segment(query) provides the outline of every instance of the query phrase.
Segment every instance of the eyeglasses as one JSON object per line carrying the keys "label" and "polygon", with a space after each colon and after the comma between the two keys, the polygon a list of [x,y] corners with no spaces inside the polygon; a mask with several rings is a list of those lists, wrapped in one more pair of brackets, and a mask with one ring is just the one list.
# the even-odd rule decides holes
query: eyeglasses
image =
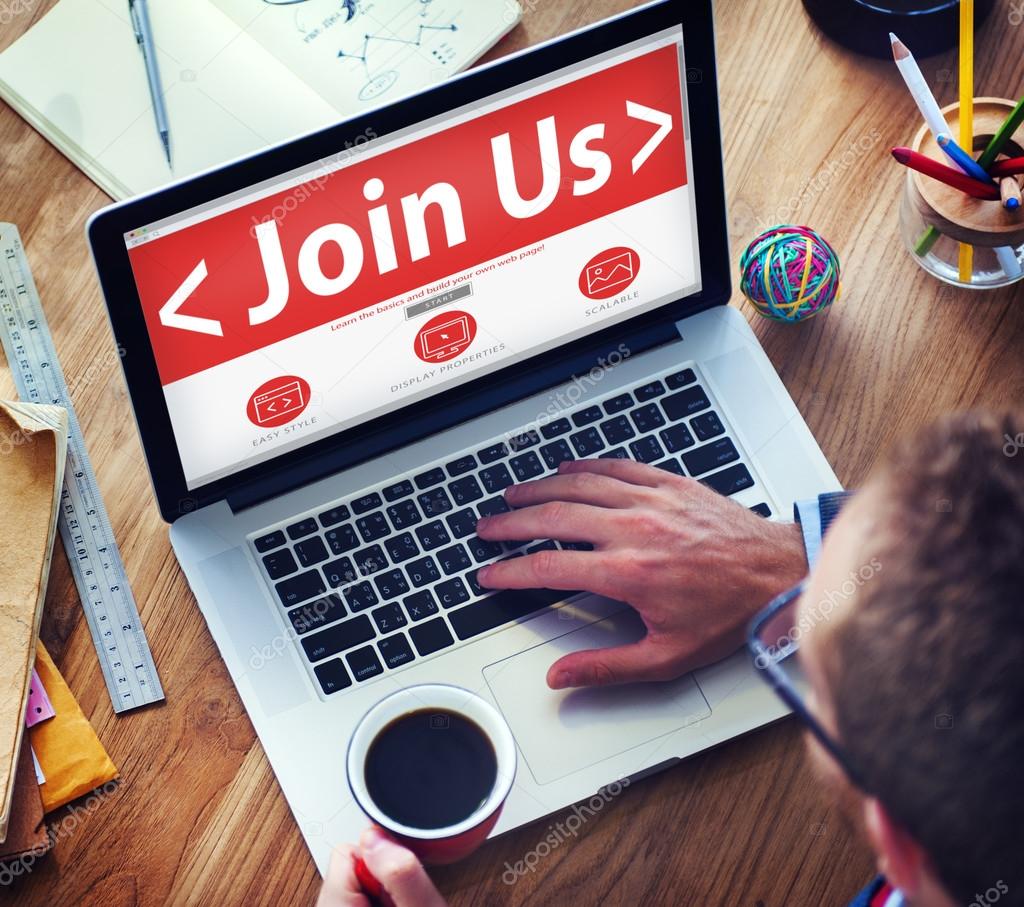
{"label": "eyeglasses", "polygon": [[861,774],[854,768],[845,752],[810,711],[806,704],[810,686],[798,659],[800,638],[814,628],[805,620],[801,621],[797,608],[806,583],[802,582],[773,600],[753,619],[748,632],[748,646],[759,674],[840,766],[853,784],[866,791]]}

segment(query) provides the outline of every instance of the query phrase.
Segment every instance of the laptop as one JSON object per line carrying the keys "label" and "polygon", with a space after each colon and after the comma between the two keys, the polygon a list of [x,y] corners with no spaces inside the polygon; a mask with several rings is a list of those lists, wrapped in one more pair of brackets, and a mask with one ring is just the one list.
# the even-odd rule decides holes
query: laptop
{"label": "laptop", "polygon": [[789,516],[793,502],[840,486],[744,318],[729,305],[730,283],[711,2],[652,3],[459,76],[430,90],[100,212],[89,222],[88,235],[161,512],[169,524],[174,550],[320,871],[336,843],[355,839],[366,823],[347,790],[343,758],[353,726],[371,705],[398,688],[437,681],[471,689],[499,707],[514,733],[521,758],[516,784],[494,833],[528,823],[628,778],[633,780],[781,717],[784,711],[741,653],[672,682],[554,693],[545,684],[545,670],[565,652],[635,641],[644,629],[628,605],[581,593],[491,591],[476,581],[480,565],[557,548],[587,549],[571,540],[532,539],[492,545],[474,535],[477,518],[503,511],[505,487],[551,474],[564,459],[627,457],[679,476],[689,476],[770,519]]}

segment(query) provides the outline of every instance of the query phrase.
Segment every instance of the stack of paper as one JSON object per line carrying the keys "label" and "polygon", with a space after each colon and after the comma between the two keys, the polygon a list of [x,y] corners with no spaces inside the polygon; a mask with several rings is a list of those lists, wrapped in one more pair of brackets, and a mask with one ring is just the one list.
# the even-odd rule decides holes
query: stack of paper
{"label": "stack of paper", "polygon": [[[0,538],[0,843],[6,840],[19,763],[26,765],[21,752],[29,688],[56,527],[56,520],[66,457],[68,424],[66,411],[60,407],[0,402]],[[30,753],[27,765],[32,768]]]}

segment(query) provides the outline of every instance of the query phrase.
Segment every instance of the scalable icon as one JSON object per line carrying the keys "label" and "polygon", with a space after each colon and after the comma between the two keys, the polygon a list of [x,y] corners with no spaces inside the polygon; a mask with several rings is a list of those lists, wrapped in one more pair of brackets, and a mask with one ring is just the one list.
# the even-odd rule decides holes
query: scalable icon
{"label": "scalable icon", "polygon": [[596,300],[605,299],[623,292],[633,283],[639,271],[640,263],[639,254],[633,249],[626,247],[615,247],[603,251],[590,260],[580,273],[579,286],[580,290],[586,297]]}

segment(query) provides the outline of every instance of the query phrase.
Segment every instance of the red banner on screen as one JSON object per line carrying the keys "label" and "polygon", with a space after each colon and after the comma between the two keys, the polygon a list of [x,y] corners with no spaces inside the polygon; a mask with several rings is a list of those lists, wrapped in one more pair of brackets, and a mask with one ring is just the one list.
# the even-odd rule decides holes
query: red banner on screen
{"label": "red banner on screen", "polygon": [[[602,217],[686,184],[678,48],[668,46],[366,159],[352,161],[342,169],[131,249],[129,253],[163,385],[170,383]],[[575,274],[584,262],[564,262]]]}

